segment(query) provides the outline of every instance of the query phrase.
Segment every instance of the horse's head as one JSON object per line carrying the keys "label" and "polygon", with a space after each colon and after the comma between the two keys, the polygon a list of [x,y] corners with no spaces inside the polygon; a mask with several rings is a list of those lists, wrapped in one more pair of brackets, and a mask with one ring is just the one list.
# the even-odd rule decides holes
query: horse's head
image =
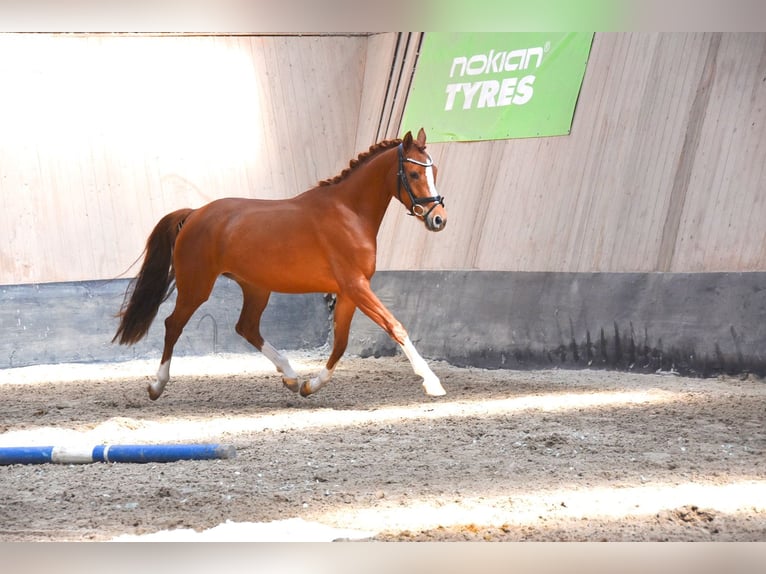
{"label": "horse's head", "polygon": [[[426,151],[426,138],[425,131],[421,128],[418,133],[417,139],[414,139],[411,132],[407,132],[398,148],[398,172],[397,195],[400,202],[409,209],[409,214],[421,219],[430,231],[441,231],[446,226],[447,216],[444,204],[444,198],[437,193],[436,185],[437,168]],[[407,193],[402,197],[402,189]]]}

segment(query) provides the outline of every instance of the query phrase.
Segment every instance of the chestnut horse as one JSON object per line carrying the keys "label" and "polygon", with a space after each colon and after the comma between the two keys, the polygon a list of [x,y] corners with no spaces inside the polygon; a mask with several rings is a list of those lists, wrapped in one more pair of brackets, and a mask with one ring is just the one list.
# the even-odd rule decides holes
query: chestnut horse
{"label": "chestnut horse", "polygon": [[[164,348],[156,380],[148,388],[150,399],[157,400],[167,384],[173,348],[191,315],[209,296],[218,276],[224,274],[239,283],[243,293],[243,307],[235,330],[273,362],[287,388],[306,397],[330,381],[333,371],[347,346],[350,324],[357,307],[399,343],[417,375],[422,376],[425,393],[434,397],[446,394],[439,380],[413,346],[406,330],[371,290],[370,281],[376,266],[376,236],[391,199],[395,197],[432,232],[444,229],[447,217],[443,202],[435,187],[437,170],[426,150],[426,135],[422,128],[415,140],[410,131],[402,139],[382,141],[357,157],[344,172],[293,198],[282,200],[230,198],[216,200],[198,209],[180,209],[164,216],[149,235],[141,271],[128,287],[119,315],[120,323],[113,341],[130,345],[145,336],[162,303],[176,287],[177,295],[174,311],[166,318]],[[258,324],[272,292],[288,293],[324,292],[336,294],[333,349],[325,366],[317,376],[301,383],[287,358],[262,337]]]}

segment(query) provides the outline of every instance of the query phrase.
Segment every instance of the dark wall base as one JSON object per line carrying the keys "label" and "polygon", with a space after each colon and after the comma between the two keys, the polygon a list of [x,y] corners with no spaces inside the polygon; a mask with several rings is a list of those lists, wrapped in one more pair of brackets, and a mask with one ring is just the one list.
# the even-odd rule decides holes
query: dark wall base
{"label": "dark wall base", "polygon": [[[659,274],[630,273],[616,274],[482,272],[474,271],[430,272],[379,272],[373,279],[373,290],[405,326],[421,355],[461,366],[488,368],[604,368],[652,372],[659,370],[702,376],[749,373],[766,376],[766,272],[740,273]],[[47,363],[105,361],[160,357],[164,334],[163,319],[172,311],[173,297],[162,306],[147,338],[131,348],[111,344],[127,280],[11,286],[0,287],[0,368]],[[262,332],[276,347],[289,350],[322,347],[331,337],[331,315],[323,294],[297,295],[274,294],[262,319]],[[221,277],[211,297],[192,318],[177,345],[176,355],[199,355],[217,352],[249,352],[253,348],[233,331],[241,309],[241,293],[236,283]],[[348,353],[364,356],[395,354],[399,349],[380,328],[358,312],[353,323]]]}
{"label": "dark wall base", "polygon": [[[531,273],[456,271],[452,272],[389,272],[377,274],[372,284],[378,295],[409,331],[414,343],[422,355],[446,360],[455,365],[488,368],[605,368],[652,372],[659,370],[704,376],[750,372],[766,376],[766,273],[643,274]],[[398,348],[368,318],[356,314],[349,351],[363,356],[393,354]]]}
{"label": "dark wall base", "polygon": [[[161,307],[147,337],[131,348],[110,343],[118,324],[117,313],[121,306],[128,280],[85,282],[6,286],[0,287],[0,368],[53,363],[111,361],[161,357],[164,340],[164,320],[171,312],[175,302],[175,292]],[[234,331],[242,305],[241,290],[235,282],[221,276],[217,282],[209,300],[200,307],[190,320],[176,346],[174,355],[201,355],[218,352],[249,352],[255,349]],[[302,349],[319,347],[327,341],[330,325],[328,308],[321,294],[289,295],[273,294],[261,322],[262,333],[275,347],[283,349]]]}

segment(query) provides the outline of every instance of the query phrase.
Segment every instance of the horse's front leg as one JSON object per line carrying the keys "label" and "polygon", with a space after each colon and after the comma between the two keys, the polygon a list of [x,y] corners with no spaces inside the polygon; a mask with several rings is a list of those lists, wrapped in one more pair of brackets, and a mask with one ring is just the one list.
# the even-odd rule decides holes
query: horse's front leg
{"label": "horse's front leg", "polygon": [[371,289],[368,280],[360,279],[355,282],[350,294],[354,302],[366,315],[387,332],[392,339],[398,343],[409,360],[415,373],[423,378],[423,389],[430,396],[442,396],[447,393],[442,386],[439,379],[433,372],[414,346],[410,339],[406,330],[403,326],[383,304]]}
{"label": "horse's front leg", "polygon": [[415,348],[409,337],[405,332],[404,342],[400,343],[401,348],[409,360],[415,373],[423,378],[423,387],[425,392],[430,396],[442,396],[447,393],[442,386],[439,379],[433,372],[428,365]]}

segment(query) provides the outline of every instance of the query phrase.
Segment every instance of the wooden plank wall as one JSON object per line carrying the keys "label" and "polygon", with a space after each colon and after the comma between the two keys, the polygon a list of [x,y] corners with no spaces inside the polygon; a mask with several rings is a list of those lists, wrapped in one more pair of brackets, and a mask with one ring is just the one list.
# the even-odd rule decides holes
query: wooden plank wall
{"label": "wooden plank wall", "polygon": [[[366,36],[266,37],[149,37],[0,35],[0,202],[0,284],[107,279],[119,274],[140,255],[147,233],[162,214],[182,206],[198,206],[220,196],[288,197],[337,172],[374,141],[395,135],[422,35],[389,33]],[[430,145],[429,150],[439,166],[439,188],[447,200],[449,222],[445,232],[431,236],[394,201],[379,235],[379,269],[471,269],[517,271],[647,272],[749,271],[766,269],[766,34],[596,33],[570,136],[552,138]]]}
{"label": "wooden plank wall", "polygon": [[0,35],[0,202],[0,284],[107,279],[121,274],[141,253],[147,235],[161,215],[184,206],[197,207],[213,199],[229,195],[271,198],[291,196],[340,171],[358,151],[356,138],[367,64],[381,65],[369,54],[367,36],[241,37],[156,37],[37,35]]}
{"label": "wooden plank wall", "polygon": [[439,187],[450,213],[447,228],[437,236],[427,236],[419,223],[403,215],[401,207],[392,205],[380,234],[379,269],[469,269],[518,271],[605,272],[681,272],[766,270],[766,34],[596,33],[570,136],[561,137],[453,144],[432,144],[429,148],[439,167]]}
{"label": "wooden plank wall", "polygon": [[389,33],[370,36],[364,91],[358,129],[358,150],[363,151],[374,143],[386,139],[393,139],[401,136],[399,129],[424,33]]}

